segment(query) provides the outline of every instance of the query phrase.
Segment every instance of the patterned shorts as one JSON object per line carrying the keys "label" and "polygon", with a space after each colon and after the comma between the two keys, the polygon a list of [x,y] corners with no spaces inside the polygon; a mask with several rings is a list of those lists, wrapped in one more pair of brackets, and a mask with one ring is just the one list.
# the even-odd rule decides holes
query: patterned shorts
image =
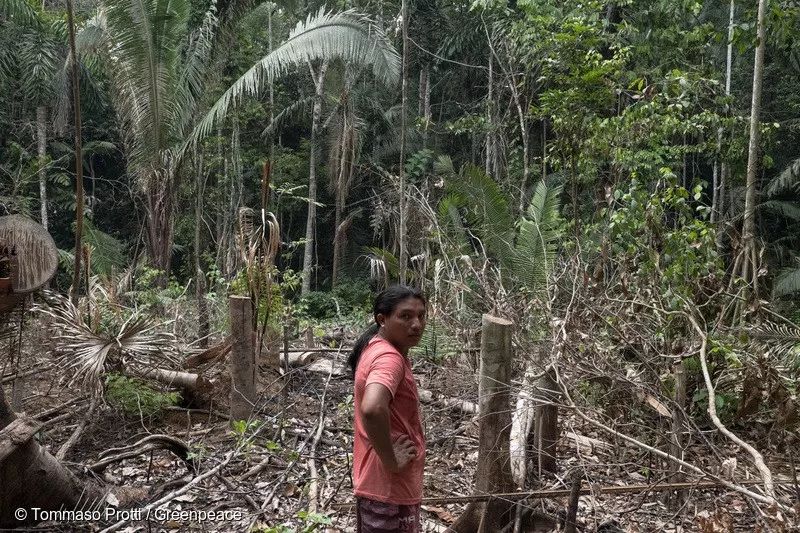
{"label": "patterned shorts", "polygon": [[357,501],[357,533],[392,533],[396,532],[421,533],[420,514],[420,505],[399,505],[381,502],[359,497]]}

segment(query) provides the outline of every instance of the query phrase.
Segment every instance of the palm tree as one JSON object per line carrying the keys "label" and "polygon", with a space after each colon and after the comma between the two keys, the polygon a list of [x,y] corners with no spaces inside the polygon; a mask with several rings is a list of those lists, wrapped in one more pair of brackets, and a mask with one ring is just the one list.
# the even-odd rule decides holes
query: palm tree
{"label": "palm tree", "polygon": [[399,70],[397,55],[383,34],[362,17],[352,12],[336,13],[318,12],[297,25],[284,43],[257,62],[222,95],[196,127],[194,118],[205,87],[206,67],[213,50],[219,24],[213,3],[198,31],[189,36],[190,0],[109,0],[84,30],[80,41],[84,51],[97,50],[104,56],[115,93],[114,102],[126,152],[129,173],[137,180],[145,201],[147,249],[153,266],[165,273],[170,270],[174,233],[174,214],[181,167],[188,148],[215,129],[244,96],[259,96],[273,79],[286,73],[290,66],[335,58],[359,64],[370,64],[379,80],[394,80]]}

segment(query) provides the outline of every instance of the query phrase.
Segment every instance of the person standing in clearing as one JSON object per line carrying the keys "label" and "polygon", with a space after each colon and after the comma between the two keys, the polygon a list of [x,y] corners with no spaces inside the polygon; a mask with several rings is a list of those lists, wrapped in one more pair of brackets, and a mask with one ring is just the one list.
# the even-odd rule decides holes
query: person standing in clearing
{"label": "person standing in clearing", "polygon": [[417,389],[408,355],[409,349],[419,343],[426,324],[426,298],[418,289],[396,284],[377,295],[373,308],[374,324],[359,338],[348,360],[355,378],[354,407],[354,458],[353,475],[354,491],[357,501],[357,531],[361,533],[421,532],[420,513],[425,455],[425,441],[421,422]]}

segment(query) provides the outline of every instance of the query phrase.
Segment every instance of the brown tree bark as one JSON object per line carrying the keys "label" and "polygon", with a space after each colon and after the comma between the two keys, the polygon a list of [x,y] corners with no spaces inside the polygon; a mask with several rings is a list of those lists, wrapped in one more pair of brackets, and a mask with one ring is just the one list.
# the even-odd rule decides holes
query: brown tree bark
{"label": "brown tree bark", "polygon": [[554,404],[558,397],[558,386],[552,369],[549,370],[540,378],[535,396],[538,397],[535,401],[537,405],[535,412],[534,435],[536,446],[538,469],[538,474],[540,478],[544,472],[552,473],[557,471],[556,448],[558,437],[558,408]]}
{"label": "brown tree bark", "polygon": [[408,57],[409,53],[408,38],[409,15],[408,0],[401,0],[402,44],[401,109],[400,155],[399,166],[399,192],[400,196],[398,240],[399,250],[398,256],[399,270],[399,283],[406,283],[406,275],[408,256],[406,244],[406,235],[407,213],[405,164],[406,154],[406,138],[408,103]]}
{"label": "brown tree bark", "polygon": [[243,420],[248,420],[252,414],[256,398],[256,380],[257,364],[255,356],[255,332],[253,324],[253,312],[250,298],[239,296],[229,296],[230,310],[231,334],[233,344],[229,360],[231,379],[230,406],[230,421]]}
{"label": "brown tree bark", "polygon": [[[479,386],[480,411],[479,450],[474,492],[480,494],[508,493],[515,490],[510,468],[509,443],[511,421],[510,406],[510,385],[512,353],[511,340],[513,323],[505,319],[485,314],[483,318]],[[486,502],[472,502],[453,525],[452,530],[458,533],[489,532],[499,531],[514,518],[514,503],[501,500],[490,500]]]}
{"label": "brown tree bark", "polygon": [[[12,450],[8,455],[0,456],[0,528],[12,528],[35,523],[32,508],[37,507],[43,510],[74,509],[88,508],[104,497],[103,491],[95,485],[82,483],[54,457],[38,444],[34,438],[25,438],[28,432],[24,431],[27,420],[16,424],[17,417],[10,407],[0,386],[0,448]],[[19,521],[14,515],[14,511],[20,507],[29,511],[27,520]],[[16,429],[10,432],[5,428]]]}

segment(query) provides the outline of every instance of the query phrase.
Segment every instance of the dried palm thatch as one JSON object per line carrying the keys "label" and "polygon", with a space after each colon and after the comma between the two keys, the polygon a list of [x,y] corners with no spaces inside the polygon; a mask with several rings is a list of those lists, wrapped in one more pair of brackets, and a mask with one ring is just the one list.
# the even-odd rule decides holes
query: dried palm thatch
{"label": "dried palm thatch", "polygon": [[9,215],[0,217],[0,250],[8,250],[14,259],[11,263],[11,276],[13,292],[19,294],[30,293],[44,286],[55,274],[58,264],[58,251],[53,239],[44,227],[32,220],[21,215]]}

